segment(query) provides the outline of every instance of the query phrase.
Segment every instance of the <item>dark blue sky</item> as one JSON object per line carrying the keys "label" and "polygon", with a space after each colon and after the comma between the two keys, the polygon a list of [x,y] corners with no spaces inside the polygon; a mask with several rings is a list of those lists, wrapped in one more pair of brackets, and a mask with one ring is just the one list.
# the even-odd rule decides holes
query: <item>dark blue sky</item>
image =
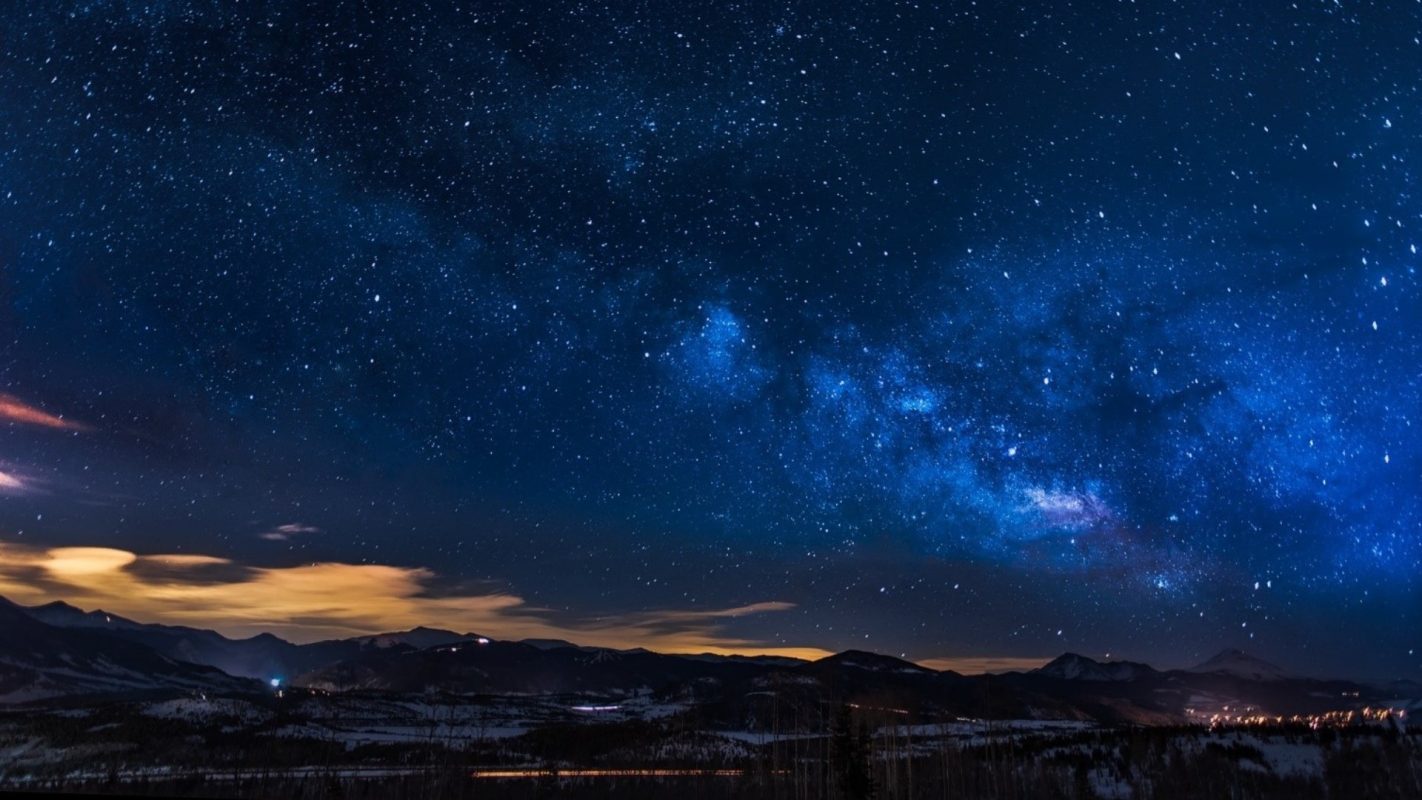
{"label": "dark blue sky", "polygon": [[0,538],[13,543],[211,554],[254,566],[339,561],[430,567],[444,587],[497,586],[559,613],[592,615],[786,601],[794,610],[735,619],[737,633],[764,643],[874,649],[921,658],[1112,653],[1174,666],[1233,644],[1305,671],[1418,676],[1422,661],[1422,323],[1416,246],[1422,243],[1422,6],[1412,2],[917,4],[813,4],[176,2],[17,2],[0,11],[0,388],[18,402],[75,420],[82,430],[12,420],[0,432]]}

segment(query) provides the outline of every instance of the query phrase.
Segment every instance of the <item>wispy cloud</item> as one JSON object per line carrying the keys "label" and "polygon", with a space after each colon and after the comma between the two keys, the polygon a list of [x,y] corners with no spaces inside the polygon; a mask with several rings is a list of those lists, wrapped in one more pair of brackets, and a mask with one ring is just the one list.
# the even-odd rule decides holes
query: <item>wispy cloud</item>
{"label": "wispy cloud", "polygon": [[0,493],[5,493],[9,494],[26,492],[29,487],[27,481],[15,473],[3,470],[0,470]]}
{"label": "wispy cloud", "polygon": [[508,592],[473,593],[434,593],[435,572],[421,567],[326,562],[286,567],[254,566],[203,554],[144,555],[121,549],[85,547],[39,548],[0,542],[0,594],[25,604],[61,599],[87,609],[97,608],[141,620],[210,627],[229,635],[246,636],[268,631],[299,642],[432,625],[506,639],[559,638],[589,645],[622,648],[641,647],[662,652],[783,655],[815,659],[829,653],[819,648],[782,646],[739,635],[729,630],[734,621],[751,615],[785,612],[795,605],[774,601],[717,609],[675,609],[568,618],[528,605],[523,598]]}
{"label": "wispy cloud", "polygon": [[0,419],[12,423],[39,426],[58,430],[77,431],[85,431],[91,429],[87,425],[52,414],[23,401],[12,395],[0,393]]}
{"label": "wispy cloud", "polygon": [[286,541],[301,535],[321,532],[320,527],[298,523],[286,523],[258,534],[259,538],[271,541]]}
{"label": "wispy cloud", "polygon": [[34,475],[31,471],[13,463],[0,460],[0,496],[9,496],[26,495],[44,491],[47,481]]}

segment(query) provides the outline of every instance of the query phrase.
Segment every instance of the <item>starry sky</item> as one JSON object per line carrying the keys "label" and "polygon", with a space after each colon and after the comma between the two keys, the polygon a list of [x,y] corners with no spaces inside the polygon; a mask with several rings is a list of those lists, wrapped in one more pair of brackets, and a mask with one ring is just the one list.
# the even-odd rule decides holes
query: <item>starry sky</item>
{"label": "starry sky", "polygon": [[[207,593],[209,622],[226,630],[276,629],[294,636],[407,622],[744,652],[865,648],[942,665],[1049,658],[1065,650],[1184,666],[1233,645],[1308,673],[1398,677],[1422,674],[1422,214],[1422,5],[1412,2],[721,3],[234,0],[35,0],[0,8],[0,570],[0,593],[31,599],[60,594],[172,619],[171,587]],[[248,608],[239,624],[222,615],[256,581],[282,597],[328,584],[323,602]],[[401,609],[329,620],[378,584]],[[101,573],[109,594],[82,595]]]}

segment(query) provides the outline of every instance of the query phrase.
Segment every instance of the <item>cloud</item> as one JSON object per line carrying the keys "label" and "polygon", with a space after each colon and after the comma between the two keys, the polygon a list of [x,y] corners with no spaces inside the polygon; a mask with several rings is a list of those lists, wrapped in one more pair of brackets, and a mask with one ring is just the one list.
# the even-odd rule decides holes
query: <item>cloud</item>
{"label": "cloud", "polygon": [[0,493],[9,494],[25,493],[30,487],[27,481],[16,473],[9,471],[0,470]]}
{"label": "cloud", "polygon": [[559,638],[587,645],[621,648],[642,647],[659,652],[782,655],[814,659],[829,653],[818,648],[774,645],[728,632],[730,622],[746,617],[791,610],[792,603],[772,601],[719,609],[672,609],[588,617],[559,618],[550,611],[529,606],[523,598],[508,592],[436,594],[430,590],[437,576],[429,568],[330,562],[283,567],[254,566],[203,554],[140,554],[120,549],[96,547],[39,548],[0,542],[0,595],[31,604],[61,599],[83,608],[97,608],[139,620],[214,628],[230,636],[248,636],[267,631],[300,642],[432,625],[504,639]]}
{"label": "cloud", "polygon": [[63,547],[50,549],[48,553],[49,559],[41,565],[59,579],[65,580],[87,578],[91,576],[100,576],[120,570],[137,560],[137,556],[127,551],[109,548],[87,547]]}
{"label": "cloud", "polygon": [[321,532],[321,529],[315,526],[298,523],[287,523],[258,534],[259,538],[271,541],[286,541],[298,535]]}
{"label": "cloud", "polygon": [[8,394],[0,394],[0,419],[14,423],[39,426],[58,430],[77,431],[85,431],[90,430],[89,426],[51,414]]}

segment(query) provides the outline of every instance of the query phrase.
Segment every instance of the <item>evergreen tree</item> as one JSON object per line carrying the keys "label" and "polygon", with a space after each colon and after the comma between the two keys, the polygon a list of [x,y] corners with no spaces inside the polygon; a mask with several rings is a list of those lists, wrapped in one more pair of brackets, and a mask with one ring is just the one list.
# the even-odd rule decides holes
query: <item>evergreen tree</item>
{"label": "evergreen tree", "polygon": [[832,739],[832,750],[833,768],[840,797],[846,800],[869,800],[875,796],[875,787],[870,764],[871,741],[867,726],[862,723],[855,726],[849,705],[842,705],[836,718]]}

